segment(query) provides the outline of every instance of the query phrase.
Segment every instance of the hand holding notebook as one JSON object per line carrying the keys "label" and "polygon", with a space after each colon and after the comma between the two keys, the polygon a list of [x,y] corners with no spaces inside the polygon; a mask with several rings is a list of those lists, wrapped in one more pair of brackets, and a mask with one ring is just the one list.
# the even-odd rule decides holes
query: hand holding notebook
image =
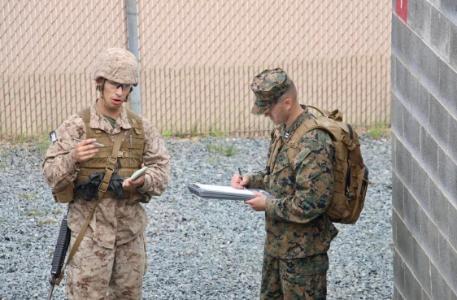
{"label": "hand holding notebook", "polygon": [[254,198],[255,196],[254,192],[260,192],[265,194],[269,194],[266,191],[258,189],[238,189],[228,186],[194,183],[189,185],[188,187],[191,193],[203,198],[225,199],[230,200],[248,200]]}
{"label": "hand holding notebook", "polygon": [[148,167],[144,166],[146,167],[144,167],[140,169],[135,171],[129,178],[129,179],[134,180],[138,179],[140,177],[145,174],[145,173],[148,168]]}

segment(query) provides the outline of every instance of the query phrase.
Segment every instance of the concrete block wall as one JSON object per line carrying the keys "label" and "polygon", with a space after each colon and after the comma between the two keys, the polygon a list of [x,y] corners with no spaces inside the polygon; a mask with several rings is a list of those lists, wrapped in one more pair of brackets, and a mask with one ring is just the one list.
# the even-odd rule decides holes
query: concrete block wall
{"label": "concrete block wall", "polygon": [[[393,0],[392,29],[392,94],[393,192],[392,196],[393,202],[392,223],[394,246],[394,299],[457,299],[457,0]],[[395,9],[398,1],[403,1],[402,5],[407,4],[407,19],[402,19]]]}

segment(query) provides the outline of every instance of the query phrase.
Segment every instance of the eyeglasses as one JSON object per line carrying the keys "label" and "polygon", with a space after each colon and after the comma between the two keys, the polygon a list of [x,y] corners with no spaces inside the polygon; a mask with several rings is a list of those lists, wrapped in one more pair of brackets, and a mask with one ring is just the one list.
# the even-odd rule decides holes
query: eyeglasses
{"label": "eyeglasses", "polygon": [[132,87],[132,84],[127,84],[119,83],[111,80],[107,80],[105,81],[111,85],[111,86],[115,87],[116,90],[120,88],[122,88],[123,91],[128,90]]}

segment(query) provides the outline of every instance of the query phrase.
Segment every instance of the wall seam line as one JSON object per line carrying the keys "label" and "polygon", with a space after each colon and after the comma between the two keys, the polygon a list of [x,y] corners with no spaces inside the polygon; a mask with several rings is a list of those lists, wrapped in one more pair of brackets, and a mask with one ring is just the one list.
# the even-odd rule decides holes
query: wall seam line
{"label": "wall seam line", "polygon": [[[422,291],[424,291],[430,299],[432,299],[431,295],[423,288],[421,281],[417,278],[415,273],[414,273],[412,268],[410,266],[405,259],[405,258],[397,248],[394,248],[394,252],[402,259],[402,261],[409,270],[411,274],[417,282],[418,282],[422,289]],[[405,300],[406,299],[407,299],[402,292],[401,294]],[[397,290],[401,291],[398,289],[397,289]]]}
{"label": "wall seam line", "polygon": [[[422,38],[410,25],[411,24],[407,22],[403,22],[395,13],[396,18],[400,21],[401,25],[402,24],[410,30],[419,40],[439,58],[444,62],[447,62],[435,49],[426,43],[427,41]],[[447,15],[443,15],[438,9],[437,12],[446,17],[447,20],[457,27],[457,24],[454,24]],[[455,69],[452,65],[448,64],[447,65],[456,73],[457,73],[457,69]],[[391,51],[396,49],[396,48],[392,42],[391,47]]]}
{"label": "wall seam line", "polygon": [[[412,109],[408,108],[409,104],[411,104],[406,101],[404,96],[399,93],[393,93],[408,113],[409,112],[411,117],[420,124],[424,124],[420,120],[416,118],[416,109]],[[443,145],[445,146],[440,148],[452,161],[457,166],[457,162],[452,155],[448,146],[449,145]],[[435,139],[434,135],[431,131],[431,128],[428,126],[424,126],[420,125],[420,127],[424,129],[430,136],[434,141],[438,145],[443,146],[437,139]],[[395,131],[395,127],[391,125],[391,129]],[[409,142],[408,145],[412,145]],[[457,119],[454,120],[457,122]]]}
{"label": "wall seam line", "polygon": [[[417,76],[413,73],[412,74],[411,70],[408,65],[406,65],[403,59],[399,56],[395,56],[396,59],[401,63],[411,76],[415,78],[422,86],[422,87],[426,88],[430,95],[437,100],[440,105],[446,108],[448,107],[444,105],[443,97],[442,97],[433,93],[434,88],[427,82],[428,80],[423,81]],[[457,122],[457,113],[455,116],[453,111],[448,111],[450,116]],[[391,89],[396,92],[398,92],[393,94],[396,95],[400,94],[398,89],[396,89],[394,85],[392,85]],[[404,98],[403,95],[402,98]]]}
{"label": "wall seam line", "polygon": [[[457,250],[452,244],[447,235],[443,233],[439,226],[435,223],[433,218],[432,217],[422,205],[418,200],[417,195],[413,192],[412,191],[406,183],[403,177],[400,173],[396,172],[396,169],[394,169],[393,172],[398,178],[402,183],[405,188],[407,188],[408,192],[411,194],[418,205],[424,212],[429,219],[437,228],[439,232],[446,240],[452,249],[456,252],[456,257],[457,255]],[[457,209],[452,202],[448,201],[453,207]],[[437,183],[430,177],[429,177],[431,181],[435,184]],[[416,160],[421,167],[422,168],[421,162],[420,162]],[[438,184],[437,187],[441,187]]]}

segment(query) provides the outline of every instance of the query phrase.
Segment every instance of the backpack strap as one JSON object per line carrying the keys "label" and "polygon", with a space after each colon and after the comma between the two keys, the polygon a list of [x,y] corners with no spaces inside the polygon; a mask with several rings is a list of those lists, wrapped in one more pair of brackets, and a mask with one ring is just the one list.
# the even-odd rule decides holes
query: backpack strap
{"label": "backpack strap", "polygon": [[[285,143],[288,147],[287,154],[289,163],[293,164],[294,160],[296,156],[300,150],[300,141],[306,133],[312,130],[319,129],[324,131],[328,133],[332,139],[334,141],[338,139],[329,127],[333,124],[328,122],[328,118],[326,114],[316,107],[307,105],[306,108],[310,107],[318,111],[322,116],[316,117],[312,117],[306,120],[297,128],[289,139]],[[271,154],[268,161],[268,167],[272,170],[274,166],[275,161],[279,151],[284,143],[280,135],[279,129],[276,128],[273,133],[274,139],[272,150]]]}
{"label": "backpack strap", "polygon": [[314,128],[319,128],[318,124],[316,122],[316,118],[313,117],[304,121],[295,131],[292,135],[287,142],[288,148],[287,154],[289,162],[292,164],[296,156],[301,149],[300,148],[300,141],[305,134],[311,130],[316,129]]}
{"label": "backpack strap", "polygon": [[337,109],[336,109],[332,111],[323,111],[320,109],[314,106],[310,105],[306,105],[307,108],[311,108],[319,112],[321,116],[323,116],[336,121],[341,121],[343,120],[341,112]]}
{"label": "backpack strap", "polygon": [[274,169],[274,165],[278,154],[284,143],[281,137],[280,130],[277,128],[275,128],[272,133],[272,141],[273,139],[272,145],[270,149],[270,154],[267,163],[267,176]]}

